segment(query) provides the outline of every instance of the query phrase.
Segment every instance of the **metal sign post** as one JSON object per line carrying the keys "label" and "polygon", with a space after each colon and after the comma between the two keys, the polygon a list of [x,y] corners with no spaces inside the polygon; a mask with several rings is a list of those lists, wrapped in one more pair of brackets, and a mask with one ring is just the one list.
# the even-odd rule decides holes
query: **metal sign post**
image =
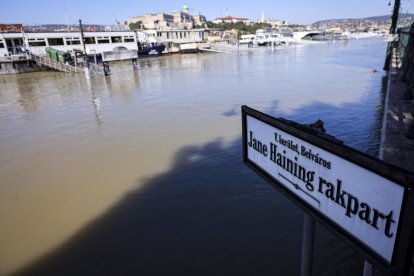
{"label": "metal sign post", "polygon": [[314,245],[315,229],[315,221],[312,217],[305,213],[304,215],[303,238],[302,243],[301,266],[301,276],[311,276],[312,274],[313,254]]}
{"label": "metal sign post", "polygon": [[[349,242],[373,265],[389,275],[407,275],[414,248],[413,238],[414,228],[414,195],[413,190],[414,174],[392,165],[342,144],[330,136],[294,122],[283,119],[277,119],[243,105],[242,110],[243,144],[243,162],[294,202],[319,223]],[[304,246],[304,257],[313,247],[307,246],[313,243],[309,241]],[[311,261],[303,257],[304,270],[311,271],[308,267]],[[309,238],[305,234],[304,241]]]}

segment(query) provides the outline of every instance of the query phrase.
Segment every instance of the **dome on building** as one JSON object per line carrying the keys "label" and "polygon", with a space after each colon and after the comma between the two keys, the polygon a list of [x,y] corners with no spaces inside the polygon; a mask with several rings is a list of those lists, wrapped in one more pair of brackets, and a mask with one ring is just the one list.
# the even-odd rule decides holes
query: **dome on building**
{"label": "dome on building", "polygon": [[189,12],[189,8],[188,5],[184,5],[182,8],[183,13],[184,12],[188,12],[187,13]]}

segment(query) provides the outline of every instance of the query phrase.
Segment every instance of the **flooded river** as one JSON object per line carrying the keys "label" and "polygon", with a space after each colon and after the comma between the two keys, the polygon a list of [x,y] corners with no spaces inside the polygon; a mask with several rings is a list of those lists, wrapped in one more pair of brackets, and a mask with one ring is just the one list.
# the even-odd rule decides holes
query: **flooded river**
{"label": "flooded river", "polygon": [[[275,51],[265,49],[249,54],[208,54],[176,55],[140,61],[139,70],[133,71],[130,62],[111,65],[112,75],[95,77],[88,82],[84,77],[51,72],[43,72],[0,77],[0,274],[54,275],[297,275],[299,271],[303,214],[301,210],[246,167],[242,162],[240,106],[245,104],[271,115],[307,123],[322,119],[328,132],[349,145],[373,155],[377,155],[382,112],[384,74],[381,69],[384,61],[386,45],[381,39],[365,39],[339,43],[325,43]],[[314,268],[315,275],[344,275],[361,273],[363,260],[348,244],[317,225]]]}

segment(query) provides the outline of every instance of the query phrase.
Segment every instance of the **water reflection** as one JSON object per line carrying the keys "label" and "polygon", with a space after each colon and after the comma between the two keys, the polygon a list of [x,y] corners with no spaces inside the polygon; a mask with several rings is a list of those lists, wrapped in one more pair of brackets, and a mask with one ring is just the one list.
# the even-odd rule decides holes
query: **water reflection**
{"label": "water reflection", "polygon": [[[140,70],[134,70],[133,67],[126,64],[116,64],[111,66],[111,74],[107,76],[103,77],[99,77],[94,79],[93,80],[96,85],[102,84],[102,83],[106,84],[106,90],[111,97],[117,95],[121,96],[125,99],[131,98],[133,93],[139,91],[140,81]],[[105,79],[102,81],[102,78]]]}
{"label": "water reflection", "polygon": [[31,82],[32,81],[26,82],[20,82],[18,81],[13,83],[17,86],[16,87],[15,91],[18,91],[19,97],[17,101],[21,109],[23,114],[26,114],[37,111],[40,105],[40,103],[38,97],[38,87],[36,87],[35,83]]}
{"label": "water reflection", "polygon": [[[3,225],[0,230],[0,275],[19,270],[30,274],[101,273],[124,274],[178,272],[182,274],[297,274],[302,216],[300,211],[241,164],[240,106],[246,104],[277,117],[284,117],[304,123],[322,119],[330,133],[352,146],[365,151],[376,150],[381,100],[381,74],[372,74],[370,68],[382,65],[386,44],[378,40],[351,41],[348,45],[327,44],[274,52],[266,51],[245,55],[178,55],[140,62],[140,69],[136,72],[129,63],[111,65],[112,75],[88,80],[81,77],[47,72],[17,76],[0,76],[1,89],[0,98],[0,176],[0,215]],[[352,250],[323,230],[318,230],[318,253],[330,262],[316,263],[317,275],[331,275],[341,270],[352,272],[359,271],[360,259]],[[348,61],[355,52],[362,52],[365,58],[353,66]],[[25,100],[24,109],[16,99]]]}
{"label": "water reflection", "polygon": [[91,100],[94,110],[96,120],[98,127],[101,126],[102,122],[102,117],[100,113],[100,102],[99,98],[96,93],[94,87],[90,79],[86,79],[86,85],[88,90],[91,95]]}

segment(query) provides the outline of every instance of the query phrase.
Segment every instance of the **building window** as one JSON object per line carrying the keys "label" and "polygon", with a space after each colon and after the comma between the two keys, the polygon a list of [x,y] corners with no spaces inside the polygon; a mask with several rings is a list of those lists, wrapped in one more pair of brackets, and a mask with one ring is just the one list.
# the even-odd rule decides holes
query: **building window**
{"label": "building window", "polygon": [[86,37],[84,40],[85,44],[95,44],[95,37]]}
{"label": "building window", "polygon": [[111,37],[112,44],[113,43],[122,43],[122,37],[118,36],[120,37]]}
{"label": "building window", "polygon": [[182,36],[182,32],[180,32],[180,36],[181,40],[183,37]]}
{"label": "building window", "polygon": [[53,46],[64,45],[64,43],[63,38],[48,38],[48,42],[49,46]]}
{"label": "building window", "polygon": [[46,42],[44,41],[29,41],[29,46],[37,47],[40,46],[46,46]]}
{"label": "building window", "polygon": [[167,31],[166,36],[167,34],[167,39],[171,38],[170,37],[170,35]]}

